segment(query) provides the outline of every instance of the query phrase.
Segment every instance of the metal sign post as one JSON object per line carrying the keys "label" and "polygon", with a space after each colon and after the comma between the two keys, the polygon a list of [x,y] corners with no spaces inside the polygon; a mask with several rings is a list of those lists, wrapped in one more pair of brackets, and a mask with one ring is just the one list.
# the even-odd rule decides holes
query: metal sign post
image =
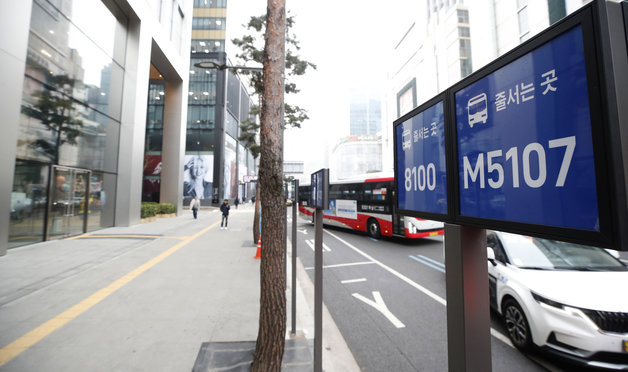
{"label": "metal sign post", "polygon": [[297,256],[297,228],[296,224],[297,220],[297,210],[299,202],[298,195],[299,180],[294,180],[294,186],[295,192],[292,207],[292,319],[292,326],[291,333],[293,336],[296,335],[296,283],[297,274],[296,276]]}
{"label": "metal sign post", "polygon": [[323,240],[323,210],[328,208],[329,169],[322,169],[311,175],[311,197],[310,204],[315,207],[315,275],[314,324],[314,372],[322,372],[322,314],[323,292],[323,252],[322,248]]}
{"label": "metal sign post", "polygon": [[448,367],[449,371],[491,371],[491,350],[489,290],[487,285],[488,271],[486,259],[486,233],[484,229],[449,224],[445,224],[445,251],[447,311]]}
{"label": "metal sign post", "polygon": [[323,253],[322,249],[323,231],[323,210],[316,207],[315,214],[315,288],[314,311],[314,372],[322,372],[322,314],[323,292]]}

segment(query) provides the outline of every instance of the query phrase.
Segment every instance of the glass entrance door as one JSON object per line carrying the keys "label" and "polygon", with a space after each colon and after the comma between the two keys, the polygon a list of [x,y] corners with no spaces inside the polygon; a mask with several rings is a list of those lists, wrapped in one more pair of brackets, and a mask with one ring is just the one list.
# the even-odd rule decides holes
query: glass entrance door
{"label": "glass entrance door", "polygon": [[79,169],[54,166],[52,172],[48,226],[48,238],[57,238],[86,233],[88,204],[89,186],[91,171]]}

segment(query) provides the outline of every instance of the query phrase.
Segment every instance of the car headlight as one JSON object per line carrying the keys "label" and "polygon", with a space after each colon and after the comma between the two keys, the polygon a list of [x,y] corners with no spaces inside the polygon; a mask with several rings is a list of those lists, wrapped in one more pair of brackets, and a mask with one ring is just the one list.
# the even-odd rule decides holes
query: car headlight
{"label": "car headlight", "polygon": [[562,304],[558,302],[551,300],[531,291],[532,296],[537,302],[545,304],[549,306],[557,308],[563,310],[565,310],[565,305]]}
{"label": "car headlight", "polygon": [[538,302],[546,305],[563,311],[564,313],[569,315],[573,317],[579,318],[589,323],[593,328],[599,327],[592,321],[591,317],[587,316],[581,309],[572,307],[549,299],[531,291],[533,298]]}

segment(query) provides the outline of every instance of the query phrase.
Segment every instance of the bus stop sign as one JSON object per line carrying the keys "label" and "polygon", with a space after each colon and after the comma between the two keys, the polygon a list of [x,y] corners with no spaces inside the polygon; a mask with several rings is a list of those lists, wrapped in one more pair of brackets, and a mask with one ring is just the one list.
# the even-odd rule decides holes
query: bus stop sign
{"label": "bus stop sign", "polygon": [[582,26],[577,26],[455,93],[456,127],[457,136],[460,215],[464,216],[594,231],[599,231],[596,180]]}
{"label": "bus stop sign", "polygon": [[412,111],[407,115],[396,121],[394,130],[395,140],[396,174],[397,208],[403,213],[429,217],[429,214],[446,215],[448,210],[447,198],[445,136],[444,101],[439,97]]}

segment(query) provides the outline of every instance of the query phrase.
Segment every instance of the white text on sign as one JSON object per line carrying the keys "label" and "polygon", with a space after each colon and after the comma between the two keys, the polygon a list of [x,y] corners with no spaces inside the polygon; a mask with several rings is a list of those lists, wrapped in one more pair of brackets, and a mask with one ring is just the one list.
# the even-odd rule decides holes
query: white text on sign
{"label": "white text on sign", "polygon": [[[473,183],[479,182],[480,188],[485,188],[485,174],[484,160],[486,154],[486,163],[487,173],[492,175],[488,178],[488,183],[491,188],[496,189],[500,188],[504,185],[505,174],[503,165],[499,162],[499,158],[503,155],[501,150],[497,150],[479,154],[474,167],[467,156],[463,156],[464,189],[469,189],[469,180]],[[546,155],[544,147],[539,143],[533,142],[524,147],[522,154],[522,159],[523,177],[526,185],[532,188],[540,188],[545,184],[547,177]],[[576,146],[576,136],[571,136],[548,141],[548,148],[552,149],[560,147],[565,147],[562,163],[556,181],[555,186],[560,188],[564,186],[567,175]],[[516,188],[520,187],[519,173],[519,149],[516,147],[512,147],[505,154],[506,161],[510,161],[512,165],[512,187]],[[536,159],[538,163],[538,173],[535,178],[532,174],[531,169],[532,153],[536,153]],[[406,190],[407,188],[407,171],[406,169]]]}

